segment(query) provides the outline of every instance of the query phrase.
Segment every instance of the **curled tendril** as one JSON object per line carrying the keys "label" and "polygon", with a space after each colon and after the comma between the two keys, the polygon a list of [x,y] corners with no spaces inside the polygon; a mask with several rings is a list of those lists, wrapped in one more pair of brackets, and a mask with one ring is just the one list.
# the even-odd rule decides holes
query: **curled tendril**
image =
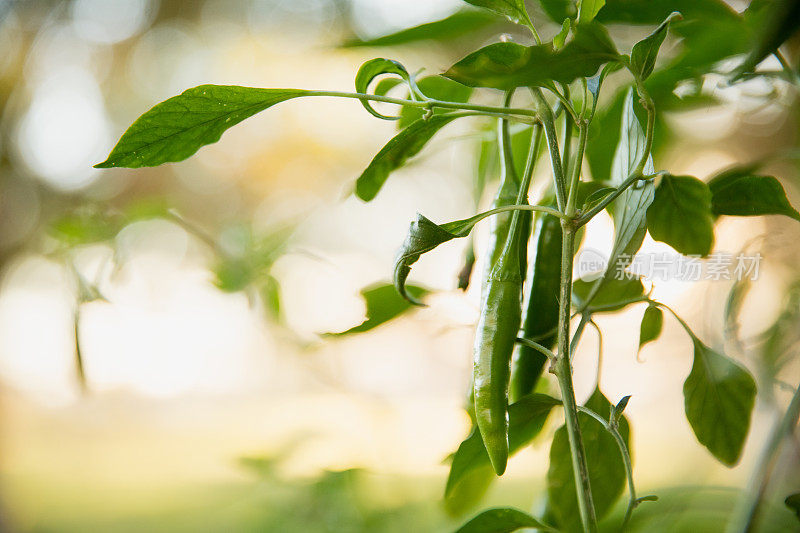
{"label": "curled tendril", "polygon": [[[363,63],[356,74],[355,82],[356,92],[363,94],[369,94],[368,89],[371,82],[377,77],[384,74],[393,74],[399,76],[409,87],[413,94],[416,86],[406,68],[398,62],[393,60],[382,58],[376,58]],[[375,110],[367,100],[361,100],[362,104],[369,113],[378,118],[386,120],[398,120],[400,116],[392,116],[384,115]]]}

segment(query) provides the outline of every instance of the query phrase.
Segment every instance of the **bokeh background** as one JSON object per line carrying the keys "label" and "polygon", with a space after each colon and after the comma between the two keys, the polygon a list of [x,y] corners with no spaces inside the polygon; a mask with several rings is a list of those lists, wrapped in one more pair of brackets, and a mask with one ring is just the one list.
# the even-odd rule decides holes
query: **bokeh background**
{"label": "bokeh background", "polygon": [[[491,42],[510,27],[492,28],[447,44],[429,41],[393,48],[339,46],[447,16],[464,6],[457,0],[132,0],[0,1],[0,528],[11,531],[440,531],[464,521],[445,512],[441,502],[448,467],[445,460],[470,429],[463,405],[471,367],[471,344],[480,291],[455,289],[465,243],[452,241],[420,260],[412,275],[414,282],[435,290],[427,306],[360,335],[324,336],[356,326],[364,320],[363,288],[390,278],[393,258],[416,211],[438,222],[470,216],[476,211],[473,186],[480,135],[492,123],[458,122],[442,132],[411,165],[393,175],[376,200],[365,204],[351,195],[354,180],[396,128],[367,114],[357,102],[316,98],[287,102],[241,124],[185,162],[137,171],[92,169],[136,117],[162,100],[201,83],[350,90],[360,63],[377,55],[398,59],[413,71],[441,72],[472,47]],[[742,462],[732,470],[719,464],[696,442],[683,415],[682,383],[691,365],[691,342],[668,317],[663,338],[636,355],[641,307],[597,318],[604,332],[602,387],[613,402],[628,393],[638,491],[659,493],[670,527],[706,515],[711,524],[730,506],[734,487],[742,485],[786,395],[759,402]],[[752,82],[730,86],[710,75],[703,83],[718,105],[669,113],[664,119],[655,167],[706,179],[726,166],[765,160],[765,170],[780,178],[792,203],[799,206],[797,90],[784,83]],[[755,339],[782,315],[787,332],[800,332],[798,301],[789,297],[798,277],[800,225],[786,217],[723,219],[718,224],[716,251],[736,253],[743,249],[763,254],[759,278],[749,289],[740,321],[740,338]],[[763,383],[776,377],[759,350],[726,341],[724,314],[731,281],[655,281],[654,296],[677,309],[706,342],[745,362]],[[553,417],[543,438],[513,459],[506,475],[490,489],[485,504],[541,505]],[[598,341],[587,331],[576,356],[577,395],[585,399],[596,380]],[[590,225],[583,245],[607,252],[614,227],[604,214]],[[774,486],[798,483],[798,447],[783,452]],[[623,50],[651,29],[619,27],[613,31]],[[797,358],[783,366],[777,378],[797,384]],[[542,164],[533,188],[540,194],[549,178]],[[647,237],[644,252],[674,253]],[[784,352],[796,353],[796,339],[789,335]],[[673,54],[681,44],[670,39],[662,50]],[[776,506],[779,525],[792,514]],[[480,257],[485,227],[475,236]],[[543,23],[545,37],[558,30]],[[491,190],[478,201],[487,206]]]}

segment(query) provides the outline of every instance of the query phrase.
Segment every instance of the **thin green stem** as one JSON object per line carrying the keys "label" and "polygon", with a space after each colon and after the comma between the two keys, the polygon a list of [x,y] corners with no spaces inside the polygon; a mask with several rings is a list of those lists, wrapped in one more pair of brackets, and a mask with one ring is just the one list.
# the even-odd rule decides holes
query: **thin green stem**
{"label": "thin green stem", "polygon": [[797,424],[800,417],[800,386],[795,390],[788,407],[781,419],[775,425],[759,458],[747,487],[740,502],[735,509],[733,517],[726,530],[729,533],[743,533],[753,531],[757,524],[768,483],[775,465],[776,455],[782,442],[785,437],[792,434],[793,429]]}
{"label": "thin green stem", "polygon": [[501,206],[476,215],[473,218],[476,222],[488,217],[499,213],[518,210],[519,211],[536,211],[552,215],[564,220],[565,216],[562,213],[552,208],[538,205],[520,204]]}
{"label": "thin green stem", "polygon": [[620,450],[626,472],[629,491],[629,500],[623,522],[620,531],[625,529],[631,517],[633,511],[638,504],[636,494],[634,482],[631,457],[625,441],[619,432],[617,427],[597,413],[583,406],[579,406],[577,410],[590,416],[602,424],[605,429],[613,436]]}
{"label": "thin green stem", "polygon": [[578,505],[584,530],[590,533],[597,532],[597,521],[592,496],[585,451],[582,440],[578,416],[578,408],[574,393],[570,355],[569,324],[572,283],[573,253],[575,242],[575,232],[570,220],[562,220],[562,246],[559,309],[558,356],[554,364],[554,371],[559,383],[564,410],[565,423],[569,440]]}
{"label": "thin green stem", "polygon": [[566,183],[562,167],[554,116],[540,89],[534,87],[531,91],[538,105],[538,116],[542,123],[548,145],[553,173],[557,203],[562,212],[566,210]]}
{"label": "thin green stem", "polygon": [[571,168],[571,174],[569,184],[569,193],[567,204],[567,209],[565,214],[570,217],[574,216],[576,212],[576,205],[578,185],[579,184],[583,158],[587,141],[588,127],[588,122],[581,120],[578,124],[578,139],[577,152]]}
{"label": "thin green stem", "polygon": [[603,362],[603,335],[601,330],[598,324],[592,319],[590,319],[589,324],[593,326],[597,334],[598,342],[598,359],[596,377],[596,388],[599,388],[601,379]]}
{"label": "thin green stem", "polygon": [[670,312],[673,316],[679,323],[694,342],[699,340],[689,326],[672,308],[667,305],[657,301],[648,298],[641,301],[646,301],[652,305],[658,306],[663,308]]}
{"label": "thin green stem", "polygon": [[536,111],[530,109],[520,108],[511,108],[464,103],[443,101],[433,99],[425,101],[417,101],[370,94],[333,91],[322,91],[310,90],[306,92],[306,96],[316,96],[348,98],[389,103],[403,106],[425,108],[441,108],[474,111],[485,113],[495,113],[500,115],[537,117],[538,115]]}
{"label": "thin green stem", "polygon": [[73,327],[75,350],[75,367],[77,379],[82,393],[88,393],[88,386],[85,373],[85,369],[80,340],[80,310],[81,304],[80,302],[76,302],[73,314]]}
{"label": "thin green stem", "polygon": [[547,357],[550,361],[554,361],[557,359],[554,353],[550,350],[544,346],[531,340],[522,337],[518,337],[515,342],[531,348],[538,351]]}
{"label": "thin green stem", "polygon": [[786,80],[795,85],[800,85],[800,78],[794,70],[780,51],[776,50],[773,54],[779,62],[781,66],[783,75]]}
{"label": "thin green stem", "polygon": [[643,176],[634,172],[610,194],[594,207],[575,220],[576,227],[580,227],[586,224],[595,216],[615,200],[631,186],[639,180],[648,180],[664,173],[662,171],[654,174]]}

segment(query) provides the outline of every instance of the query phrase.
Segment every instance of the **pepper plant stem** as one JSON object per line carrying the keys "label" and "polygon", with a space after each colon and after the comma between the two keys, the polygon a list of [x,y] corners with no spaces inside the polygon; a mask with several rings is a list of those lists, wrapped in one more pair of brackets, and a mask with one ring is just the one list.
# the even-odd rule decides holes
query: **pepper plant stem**
{"label": "pepper plant stem", "polygon": [[554,372],[558,380],[562,398],[566,427],[569,441],[579,509],[584,530],[590,533],[597,532],[597,521],[592,496],[587,462],[579,425],[578,410],[573,387],[570,354],[570,320],[573,260],[575,238],[574,223],[562,219],[562,244],[558,341],[558,355],[554,365]]}

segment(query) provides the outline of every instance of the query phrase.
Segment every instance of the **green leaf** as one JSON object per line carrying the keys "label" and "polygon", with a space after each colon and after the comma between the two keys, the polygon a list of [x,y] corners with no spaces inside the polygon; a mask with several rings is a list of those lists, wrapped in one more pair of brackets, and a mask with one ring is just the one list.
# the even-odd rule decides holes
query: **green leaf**
{"label": "green leaf", "polygon": [[657,339],[661,333],[663,325],[663,312],[658,307],[651,305],[646,308],[640,326],[639,352],[644,345]]}
{"label": "green leaf", "polygon": [[[412,222],[404,242],[395,261],[394,270],[394,284],[398,292],[405,298],[416,305],[423,305],[406,292],[405,287],[406,280],[411,270],[411,265],[415,263],[422,254],[432,250],[441,244],[455,238],[462,238],[467,236],[478,222],[495,213],[490,210],[466,219],[458,220],[439,225],[431,221],[419,213],[417,219]],[[514,211],[528,206],[505,206]]]}
{"label": "green leaf", "polygon": [[746,167],[742,167],[723,172],[712,179],[708,185],[711,191],[712,211],[714,215],[752,216],[776,214],[784,215],[800,221],[800,213],[792,207],[780,182],[772,176],[761,176],[750,173]]}
{"label": "green leaf", "polygon": [[[417,86],[423,94],[430,98],[438,100],[453,102],[467,102],[472,94],[473,89],[438,75],[436,76],[428,76],[417,81]],[[423,118],[425,111],[418,107],[404,106],[401,110],[398,124],[398,128],[402,129],[417,120]],[[452,112],[452,110],[444,108],[435,108],[434,114]]]}
{"label": "green leaf", "polygon": [[[509,454],[515,453],[527,445],[541,430],[552,408],[562,403],[558,400],[544,394],[532,393],[511,404],[508,409],[509,419]],[[453,457],[445,491],[445,499],[450,498],[462,483],[466,482],[475,470],[484,469],[494,477],[489,457],[477,427],[473,427],[471,433],[459,446]]]}
{"label": "green leaf", "polygon": [[736,362],[704,345],[700,340],[694,338],[694,361],[691,371],[684,384],[685,412],[694,433],[700,443],[704,446],[720,461],[729,467],[738,463],[748,432],[756,394],[756,385],[753,378],[748,371]]}
{"label": "green leaf", "polygon": [[[603,283],[599,290],[591,301],[591,307],[603,307],[602,311],[597,312],[612,312],[617,311],[631,304],[627,301],[638,298],[644,295],[644,286],[639,278],[625,278],[621,279],[611,278],[607,278]],[[595,282],[590,282],[579,279],[574,281],[573,286],[573,295],[579,306],[583,306]]]}
{"label": "green leaf", "polygon": [[578,23],[587,23],[592,21],[600,10],[605,4],[605,0],[581,0],[579,3],[579,8]]}
{"label": "green leaf", "polygon": [[404,165],[408,159],[419,153],[432,137],[443,127],[462,115],[454,113],[448,113],[433,116],[426,120],[419,119],[401,131],[382,148],[358,178],[355,191],[357,196],[364,201],[369,201],[375,198],[388,177],[390,173]]}
{"label": "green leaf", "polygon": [[632,50],[630,58],[631,69],[635,76],[643,81],[648,78],[654,69],[659,50],[668,32],[671,21],[682,19],[679,12],[673,12],[657,27],[655,31],[642,40],[635,44]]}
{"label": "green leaf", "polygon": [[540,529],[551,530],[553,529],[528,514],[515,508],[495,508],[484,511],[459,528],[456,533],[508,533],[516,531],[523,528],[535,528]]}
{"label": "green leaf", "polygon": [[[356,92],[363,94],[367,94],[370,83],[378,76],[385,74],[394,74],[400,76],[401,79],[408,82],[410,76],[404,66],[398,62],[393,60],[382,58],[375,58],[362,64],[357,73],[355,79],[355,84]],[[359,100],[367,111],[375,117],[387,120],[398,120],[400,117],[394,117],[381,114],[374,109],[369,101],[365,100]]]}
{"label": "green leaf", "polygon": [[800,493],[795,493],[786,497],[784,501],[785,505],[794,512],[799,521],[800,519]]}
{"label": "green leaf", "polygon": [[96,165],[95,168],[127,167],[132,168],[157,166],[163,163],[181,161],[191,156],[202,146],[217,142],[226,130],[253,115],[283,101],[308,95],[310,91],[291,89],[265,89],[234,86],[203,85],[188,90],[155,106],[140,117],[128,128],[105,161]]}
{"label": "green leaf", "polygon": [[681,176],[665,175],[656,189],[654,199],[647,211],[647,228],[654,239],[668,244],[681,254],[706,256],[710,253],[714,242],[714,222],[711,209],[711,192],[706,184],[699,179],[689,176]]}
{"label": "green leaf", "polygon": [[492,15],[480,11],[468,9],[457,12],[443,19],[423,24],[393,33],[365,40],[359,39],[352,39],[345,42],[342,46],[347,47],[375,47],[394,46],[431,40],[446,42],[465,35],[469,35],[497,24],[496,18]]}
{"label": "green leaf", "polygon": [[[342,336],[369,331],[387,322],[411,309],[413,305],[407,300],[401,297],[392,284],[384,283],[379,283],[363,289],[361,294],[366,304],[366,319],[359,325],[339,333],[326,334],[332,336]],[[419,299],[429,292],[421,287],[406,286],[406,290],[413,298]]]}
{"label": "green leaf", "polygon": [[77,209],[55,220],[48,231],[50,235],[68,246],[73,246],[93,244],[108,241],[115,238],[117,234],[124,226],[126,222],[121,216],[112,216],[98,209],[89,208],[85,209]]}
{"label": "green leaf", "polygon": [[611,419],[614,423],[618,423],[623,413],[629,402],[631,395],[626,395],[613,407],[611,415]]}
{"label": "green leaf", "polygon": [[576,27],[573,39],[557,52],[550,44],[537,45],[528,47],[509,42],[495,43],[470,54],[452,66],[443,75],[467,86],[496,88],[505,90],[523,86],[548,86],[554,82],[569,83],[580,77],[591,77],[605,63],[618,60],[619,56],[607,32],[602,26],[595,24],[583,24]]}
{"label": "green leaf", "polygon": [[[645,182],[639,182],[630,187],[618,197],[613,215],[615,230],[615,238],[607,269],[606,279],[616,273],[620,267],[624,265],[640,247],[646,231],[646,213],[654,198],[654,188],[653,179]],[[645,148],[645,134],[635,114],[632,90],[628,90],[623,109],[620,139],[614,158],[611,175],[611,183],[618,186],[633,172]],[[652,159],[649,155],[643,170],[645,174],[654,173]]]}
{"label": "green leaf", "polygon": [[475,6],[484,8],[506,17],[514,23],[525,25],[531,25],[532,23],[526,9],[524,0],[463,0],[466,2]]}
{"label": "green leaf", "polygon": [[[587,460],[589,475],[597,518],[600,519],[608,513],[625,488],[626,480],[626,471],[615,439],[598,421],[583,413],[579,413],[579,422]],[[566,427],[562,426],[555,432],[550,452],[550,466],[547,474],[548,496],[548,505],[558,527],[564,531],[582,531],[579,509],[577,503],[571,455]],[[586,407],[603,416],[610,415],[613,406],[598,388],[585,403]],[[622,416],[619,421],[619,432],[629,447],[629,425],[626,417]]]}

